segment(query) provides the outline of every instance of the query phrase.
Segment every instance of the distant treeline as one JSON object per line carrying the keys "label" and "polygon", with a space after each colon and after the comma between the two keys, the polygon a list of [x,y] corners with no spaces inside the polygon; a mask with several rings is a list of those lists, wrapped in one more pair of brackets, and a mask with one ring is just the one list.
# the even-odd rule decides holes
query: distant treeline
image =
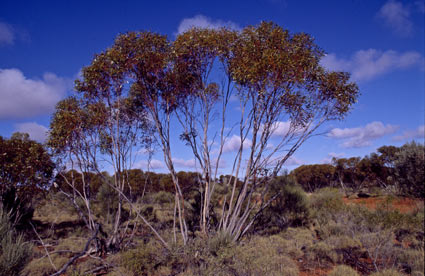
{"label": "distant treeline", "polygon": [[[424,169],[420,159],[424,151],[423,145],[412,142],[401,147],[389,146],[382,146],[376,152],[364,157],[333,158],[331,164],[321,164],[303,165],[291,171],[290,176],[294,177],[297,183],[307,192],[313,192],[318,189],[326,187],[337,187],[357,192],[364,188],[376,187],[397,189],[401,194],[418,197],[424,197]],[[94,197],[103,183],[115,177],[127,178],[129,184],[125,189],[125,194],[135,199],[147,194],[163,191],[173,193],[175,189],[170,174],[150,172],[146,172],[139,169],[132,169],[123,172],[121,176],[111,175],[104,171],[101,175],[93,173],[84,173],[84,177],[91,183],[90,191]],[[199,173],[181,171],[176,174],[184,194],[200,188],[199,184],[202,178]],[[69,178],[73,174],[77,186],[82,191],[82,174],[75,171],[68,171],[65,176]],[[63,176],[57,175],[55,181],[64,190],[68,189]],[[228,175],[221,175],[217,182],[222,184],[224,179],[232,176]]]}
{"label": "distant treeline", "polygon": [[399,193],[410,196],[419,197],[424,197],[424,145],[413,142],[400,147],[390,146],[383,146],[377,149],[377,153],[373,153],[362,158],[358,157],[344,158],[333,158],[331,164],[323,164],[303,165],[290,172],[306,192],[313,192],[318,189],[330,186],[357,191],[363,188],[368,188],[375,187],[396,189]]}
{"label": "distant treeline", "polygon": [[[83,192],[83,176],[90,185],[86,192],[90,192],[90,197],[94,198],[103,184],[107,184],[107,181],[112,181],[114,177],[119,177],[127,179],[128,183],[123,192],[134,200],[144,195],[161,192],[168,192],[173,193],[176,191],[170,174],[162,173],[157,173],[149,171],[144,171],[140,169],[131,169],[123,172],[121,176],[115,175],[110,175],[105,171],[100,174],[96,173],[83,173],[73,170],[68,171],[63,175],[56,175],[54,182],[56,187],[58,187],[67,192],[72,192],[71,186],[66,183],[65,179],[74,179],[74,186],[81,192]],[[181,171],[177,173],[178,180],[182,188],[183,194],[187,194],[195,190],[199,190],[202,177],[198,172],[192,172]],[[231,177],[230,175],[221,175],[216,183],[223,184],[225,180]]]}

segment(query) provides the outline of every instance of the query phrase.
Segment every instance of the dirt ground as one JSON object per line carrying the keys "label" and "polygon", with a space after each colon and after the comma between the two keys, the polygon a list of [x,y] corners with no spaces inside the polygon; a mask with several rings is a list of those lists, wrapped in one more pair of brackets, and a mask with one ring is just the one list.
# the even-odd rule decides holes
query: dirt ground
{"label": "dirt ground", "polygon": [[343,198],[343,201],[347,204],[356,204],[363,205],[369,209],[374,210],[379,207],[384,208],[390,210],[397,210],[402,213],[407,213],[411,212],[420,208],[424,205],[424,201],[420,199],[415,199],[402,197],[396,198],[391,198],[383,196],[378,197],[360,198]]}
{"label": "dirt ground", "polygon": [[[397,210],[402,213],[407,213],[412,212],[419,209],[424,206],[424,201],[420,199],[414,199],[410,198],[402,197],[393,198],[385,196],[378,196],[380,197],[358,198],[350,198],[344,197],[343,200],[346,204],[351,204],[362,205],[372,210],[376,210],[378,208],[384,208],[390,210]],[[304,266],[300,263],[297,263],[300,270],[299,276],[326,276],[331,272],[333,268],[324,269],[322,268],[314,268],[310,270],[305,270]]]}

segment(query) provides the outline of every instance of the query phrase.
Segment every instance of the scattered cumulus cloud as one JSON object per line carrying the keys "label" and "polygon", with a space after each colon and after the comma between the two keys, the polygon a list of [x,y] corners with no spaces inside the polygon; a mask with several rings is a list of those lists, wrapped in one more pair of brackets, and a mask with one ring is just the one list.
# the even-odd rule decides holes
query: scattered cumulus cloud
{"label": "scattered cumulus cloud", "polygon": [[351,57],[349,59],[339,58],[334,54],[329,54],[321,60],[321,64],[326,68],[330,70],[351,72],[351,76],[354,81],[361,81],[370,80],[384,74],[397,70],[402,70],[415,67],[423,68],[424,64],[424,57],[419,53],[415,51],[409,51],[402,53],[392,50],[382,51],[374,49],[369,49],[367,50],[362,50],[358,51]]}
{"label": "scattered cumulus cloud", "polygon": [[192,168],[196,168],[196,164],[195,159],[184,160],[184,159],[177,158],[173,158],[172,160],[176,166],[181,167]]}
{"label": "scattered cumulus cloud", "polygon": [[[302,165],[306,163],[305,161],[298,158],[293,155],[292,155],[285,161],[284,166],[297,166]],[[278,157],[271,159],[267,162],[267,166],[276,166],[279,161],[281,161],[281,157]]]}
{"label": "scattered cumulus cloud", "polygon": [[141,160],[137,162],[134,164],[133,168],[139,168],[137,169],[147,170],[149,165],[149,169],[161,169],[165,168],[165,166],[163,162],[159,160],[155,159],[152,159],[148,165],[148,160]]}
{"label": "scattered cumulus cloud", "polygon": [[6,23],[0,22],[0,45],[4,44],[13,45],[15,40],[15,33],[14,29],[10,25]]}
{"label": "scattered cumulus cloud", "polygon": [[294,156],[292,156],[285,162],[285,166],[296,166],[303,165],[305,162],[302,160],[301,160]]}
{"label": "scattered cumulus cloud", "polygon": [[42,79],[28,79],[19,69],[0,69],[0,119],[7,119],[26,118],[39,115],[47,114],[53,111],[56,103],[65,96],[69,83],[66,79],[59,77],[52,73],[45,73]]}
{"label": "scattered cumulus cloud", "polygon": [[28,122],[24,123],[20,123],[15,125],[15,130],[18,132],[24,133],[28,133],[31,139],[41,143],[43,143],[46,141],[48,130],[48,128],[35,122]]}
{"label": "scattered cumulus cloud", "polygon": [[402,3],[394,0],[390,0],[383,5],[379,11],[377,15],[378,18],[383,20],[385,24],[393,29],[395,33],[401,36],[408,36],[412,34],[413,30],[413,24],[410,19],[410,11],[408,7]]}
{"label": "scattered cumulus cloud", "polygon": [[342,144],[343,147],[348,148],[352,148],[365,147],[371,145],[372,141],[382,137],[386,135],[394,133],[398,130],[398,126],[388,124],[384,125],[382,122],[376,121],[370,123],[363,127],[351,128],[345,128],[343,129],[339,128],[335,128],[330,131],[327,135],[328,137],[337,139],[341,139],[345,140]]}
{"label": "scattered cumulus cloud", "polygon": [[232,29],[239,30],[240,28],[237,24],[231,21],[215,20],[210,18],[203,15],[197,15],[195,16],[190,18],[186,18],[181,21],[178,27],[177,34],[180,34],[185,32],[195,27],[201,28],[218,29],[224,27],[226,27]]}
{"label": "scattered cumulus cloud", "polygon": [[[226,160],[225,160],[222,158],[221,157],[218,164],[218,168],[220,169],[224,169],[227,168],[227,164]],[[217,162],[217,158],[213,158],[212,161],[213,169],[216,166]]]}
{"label": "scattered cumulus cloud", "polygon": [[321,163],[328,164],[330,164],[331,163],[333,158],[341,158],[346,155],[344,154],[346,153],[339,153],[331,152],[323,159],[322,159]]}
{"label": "scattered cumulus cloud", "polygon": [[393,137],[393,140],[396,141],[401,141],[413,139],[424,139],[425,137],[425,125],[421,125],[414,130],[411,130],[403,132],[403,134],[398,136]]}
{"label": "scattered cumulus cloud", "polygon": [[[238,151],[241,145],[241,137],[236,135],[233,135],[231,138],[227,139],[226,140],[223,147],[223,151],[224,153]],[[251,140],[247,138],[246,138],[243,143],[243,145],[244,149],[250,147],[252,144]]]}
{"label": "scattered cumulus cloud", "polygon": [[275,123],[274,124],[272,128],[272,135],[275,136],[282,136],[282,137],[288,134],[289,130],[290,131],[296,134],[300,134],[306,129],[302,127],[295,128],[294,130],[294,126],[291,126],[291,122],[290,121],[286,121],[284,122],[280,121]]}

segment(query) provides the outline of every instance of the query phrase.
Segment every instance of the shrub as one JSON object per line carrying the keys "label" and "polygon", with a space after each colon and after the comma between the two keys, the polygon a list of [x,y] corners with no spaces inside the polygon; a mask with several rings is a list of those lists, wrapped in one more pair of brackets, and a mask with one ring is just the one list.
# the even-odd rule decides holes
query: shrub
{"label": "shrub", "polygon": [[359,274],[352,268],[348,266],[344,265],[338,265],[332,270],[328,276],[359,276]]}
{"label": "shrub", "polygon": [[395,171],[396,179],[398,182],[403,193],[412,196],[416,197],[421,198],[425,197],[425,157],[424,159],[425,148],[423,144],[418,144],[414,142],[404,144],[395,155],[394,167]]}
{"label": "shrub", "polygon": [[163,254],[163,250],[160,245],[153,241],[145,244],[139,245],[137,248],[129,250],[120,254],[120,265],[130,272],[134,273],[134,275],[151,275],[155,274],[156,267],[161,263],[161,259],[167,258],[169,254]]}
{"label": "shrub", "polygon": [[236,246],[234,262],[231,266],[233,270],[238,272],[238,275],[271,275],[294,276],[298,275],[298,269],[295,263],[283,252],[279,252],[279,243],[276,243],[276,239],[263,237],[253,239],[247,243],[242,245]]}
{"label": "shrub", "polygon": [[14,275],[18,275],[25,265],[29,259],[31,254],[31,245],[24,241],[22,234],[15,237],[12,233],[8,233],[2,238],[0,246],[1,247],[0,264],[0,271],[2,275],[8,275],[12,276]]}
{"label": "shrub", "polygon": [[397,261],[399,265],[412,273],[422,273],[425,271],[424,262],[424,250],[418,250],[406,249],[404,250],[400,250],[400,254],[398,255],[398,259]]}
{"label": "shrub", "polygon": [[226,248],[232,245],[233,244],[232,237],[226,233],[224,232],[218,232],[210,238],[208,240],[208,250],[209,250],[211,254],[217,254],[221,249]]}
{"label": "shrub", "polygon": [[12,187],[4,191],[0,196],[0,205],[3,211],[8,213],[8,219],[12,227],[20,230],[24,230],[29,227],[29,223],[33,217],[34,211],[31,200],[29,198],[25,198],[22,194],[18,193],[18,188]]}
{"label": "shrub", "polygon": [[285,242],[287,243],[284,246],[286,249],[287,254],[294,258],[298,258],[302,256],[305,249],[312,246],[315,239],[314,233],[311,230],[303,228],[289,228],[279,234],[283,239],[282,243]]}
{"label": "shrub", "polygon": [[[46,257],[44,258],[34,259],[26,265],[24,269],[21,274],[23,276],[41,276],[50,275],[56,272],[56,271],[49,261],[50,260]],[[64,256],[55,255],[51,255],[52,262],[55,264],[56,268],[60,268],[66,263],[69,261],[69,258]]]}
{"label": "shrub", "polygon": [[333,247],[325,242],[321,241],[320,241],[307,249],[306,257],[309,261],[321,263],[335,263],[338,259],[338,255],[335,251]]}
{"label": "shrub", "polygon": [[313,217],[317,219],[322,219],[327,220],[330,215],[343,211],[345,209],[345,205],[342,199],[342,195],[338,189],[332,188],[324,188],[311,195],[310,200],[310,204],[313,211],[314,209]]}
{"label": "shrub", "polygon": [[156,193],[151,196],[153,202],[158,204],[162,204],[173,203],[174,201],[174,195],[169,192],[163,191],[159,191],[161,192]]}
{"label": "shrub", "polygon": [[309,222],[310,214],[311,213],[309,204],[307,196],[303,189],[297,185],[284,185],[283,190],[282,198],[283,206],[281,206],[286,214],[292,222],[293,225],[305,225]]}
{"label": "shrub", "polygon": [[6,213],[0,207],[0,275],[9,275],[11,276],[18,275],[28,261],[31,255],[31,244],[25,242],[21,234],[16,234],[15,230],[12,226]]}
{"label": "shrub", "polygon": [[388,269],[378,272],[373,273],[368,276],[404,276],[396,270],[392,269]]}
{"label": "shrub", "polygon": [[259,232],[262,234],[275,234],[279,232],[284,228],[290,226],[299,226],[309,224],[311,212],[308,200],[307,195],[301,187],[297,185],[294,178],[288,175],[276,177],[270,184],[270,188],[269,197],[278,195],[276,199],[261,214],[253,228],[253,232]]}
{"label": "shrub", "polygon": [[361,248],[362,244],[357,238],[353,238],[347,235],[343,235],[341,236],[333,236],[329,237],[326,241],[326,243],[332,246],[333,248],[338,249],[360,248]]}
{"label": "shrub", "polygon": [[369,256],[372,260],[373,264],[381,269],[391,267],[395,264],[398,252],[393,243],[395,238],[393,233],[389,231],[385,230],[378,230],[370,231],[366,230],[362,233],[358,234],[358,237]]}
{"label": "shrub", "polygon": [[96,196],[97,201],[99,206],[97,215],[102,216],[105,221],[106,224],[109,224],[113,222],[115,216],[118,209],[118,195],[116,191],[107,183],[103,183],[99,190]]}
{"label": "shrub", "polygon": [[78,214],[76,210],[66,197],[66,196],[61,193],[53,193],[51,192],[37,205],[34,214],[34,219],[42,222],[48,224],[59,224],[63,222],[75,222],[79,220]]}

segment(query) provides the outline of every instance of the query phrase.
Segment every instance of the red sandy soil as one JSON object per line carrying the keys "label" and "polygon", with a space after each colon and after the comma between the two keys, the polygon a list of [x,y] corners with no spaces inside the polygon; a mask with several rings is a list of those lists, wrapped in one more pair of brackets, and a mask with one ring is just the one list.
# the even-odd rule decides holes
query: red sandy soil
{"label": "red sandy soil", "polygon": [[[424,206],[424,200],[420,199],[416,199],[401,197],[390,200],[384,196],[379,197],[359,198],[350,198],[344,197],[343,200],[346,204],[356,204],[363,205],[369,209],[375,210],[379,207],[391,210],[397,210],[402,213],[408,213],[419,209]],[[326,269],[317,267],[318,268],[305,269],[302,264],[297,262],[300,271],[299,276],[326,276],[331,272],[333,268]],[[406,244],[400,244],[407,249],[408,245]]]}
{"label": "red sandy soil", "polygon": [[363,205],[369,209],[375,210],[379,207],[386,209],[393,210],[397,210],[402,213],[408,213],[416,210],[424,206],[424,201],[420,199],[416,199],[401,197],[388,200],[386,197],[378,197],[360,198],[356,198],[352,199],[344,197],[343,200],[346,204],[356,204]]}

